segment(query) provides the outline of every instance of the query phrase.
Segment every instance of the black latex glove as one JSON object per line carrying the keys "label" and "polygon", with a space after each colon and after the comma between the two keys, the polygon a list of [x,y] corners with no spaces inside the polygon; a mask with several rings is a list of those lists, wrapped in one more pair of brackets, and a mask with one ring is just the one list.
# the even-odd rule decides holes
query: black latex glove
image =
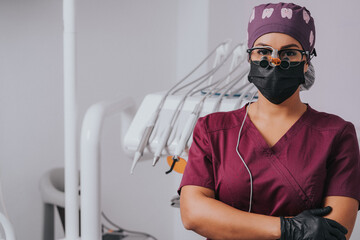
{"label": "black latex glove", "polygon": [[347,234],[347,229],[337,222],[333,220],[322,217],[332,212],[332,208],[329,206],[327,207],[318,209],[306,210],[296,216],[292,218],[287,218],[281,217],[281,236],[280,240],[346,240],[345,234]]}

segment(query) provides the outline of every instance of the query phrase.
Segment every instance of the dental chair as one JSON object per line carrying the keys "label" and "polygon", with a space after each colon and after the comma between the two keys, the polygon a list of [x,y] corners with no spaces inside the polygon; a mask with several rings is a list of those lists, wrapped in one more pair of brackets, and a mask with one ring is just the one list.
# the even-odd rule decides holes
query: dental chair
{"label": "dental chair", "polygon": [[[63,229],[65,232],[65,210],[64,173],[64,168],[55,168],[48,171],[41,177],[40,182],[40,190],[44,205],[43,235],[42,238],[44,240],[55,240],[54,232],[55,234],[55,216],[56,211],[58,212]],[[102,235],[102,240],[144,240],[149,239],[145,236],[134,236],[127,234],[125,234],[126,230],[124,231],[119,231]],[[0,214],[0,221],[6,228],[7,231],[9,224],[6,223],[1,213]],[[16,240],[10,237],[5,240]],[[80,234],[80,228],[79,230],[79,236]],[[79,220],[80,222],[80,215]]]}
{"label": "dental chair", "polygon": [[64,232],[65,230],[65,204],[64,169],[62,168],[55,168],[48,171],[41,177],[40,182],[40,189],[41,195],[44,205],[43,235],[43,240],[53,240],[55,231],[55,211],[57,211],[60,217],[61,222]]}

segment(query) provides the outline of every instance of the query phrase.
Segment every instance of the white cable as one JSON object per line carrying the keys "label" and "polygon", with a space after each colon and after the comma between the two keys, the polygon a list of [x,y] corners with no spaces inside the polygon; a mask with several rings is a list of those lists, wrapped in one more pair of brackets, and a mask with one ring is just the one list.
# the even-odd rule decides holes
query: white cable
{"label": "white cable", "polygon": [[246,118],[248,114],[249,106],[250,108],[250,102],[249,104],[246,109],[246,113],[243,120],[242,124],[239,131],[237,144],[236,147],[236,151],[238,155],[242,161],[249,174],[250,184],[250,195],[249,204],[249,208],[248,212],[251,212],[252,207],[253,189],[253,180],[251,172],[241,155],[238,149],[239,147],[240,140],[241,134],[241,132],[243,128]]}

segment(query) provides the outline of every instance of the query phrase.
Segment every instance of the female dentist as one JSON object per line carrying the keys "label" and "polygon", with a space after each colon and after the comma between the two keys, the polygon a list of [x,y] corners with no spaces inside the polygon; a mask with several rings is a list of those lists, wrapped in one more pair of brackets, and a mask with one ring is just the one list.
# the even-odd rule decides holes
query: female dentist
{"label": "female dentist", "polygon": [[248,24],[248,46],[249,62],[251,66],[248,79],[258,88],[259,100],[235,111],[214,113],[199,119],[195,127],[188,161],[179,190],[181,215],[184,226],[209,239],[253,240],[268,239],[302,240],[349,239],[355,223],[360,199],[360,154],[354,125],[335,115],[317,111],[300,100],[300,88],[309,89],[313,80],[307,75],[311,66],[310,60],[315,54],[315,25],[310,13],[306,8],[290,3],[277,4],[262,4],[254,8]]}

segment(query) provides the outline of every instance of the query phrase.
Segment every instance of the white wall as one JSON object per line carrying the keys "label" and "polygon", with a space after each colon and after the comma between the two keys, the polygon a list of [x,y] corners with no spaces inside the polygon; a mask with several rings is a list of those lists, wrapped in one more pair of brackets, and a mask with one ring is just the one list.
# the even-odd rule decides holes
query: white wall
{"label": "white wall", "polygon": [[[63,166],[63,99],[62,66],[62,1],[56,0],[2,0],[0,4],[0,80],[1,85],[0,92],[1,115],[0,122],[0,160],[5,199],[9,213],[19,239],[41,239],[42,207],[38,184],[41,175],[51,167]],[[147,93],[168,89],[171,84],[176,78],[176,63],[177,11],[178,1],[155,0],[151,1],[113,0],[78,0],[78,70],[79,120],[81,120],[87,108],[97,101],[125,96],[132,96],[138,104]],[[153,234],[160,239],[172,239],[174,209],[170,208],[170,198],[177,193],[174,184],[174,176],[168,176],[163,173],[169,167],[162,162],[155,168],[150,167],[150,162],[139,165],[134,176],[129,175],[131,161],[123,156],[119,143],[120,136],[118,131],[120,118],[108,119],[104,132],[103,163],[103,207],[108,216],[124,228],[145,231]],[[61,231],[57,231],[57,236],[62,236]]]}
{"label": "white wall", "polygon": [[[139,103],[147,93],[168,89],[176,77],[176,47],[177,1],[165,1],[161,0],[151,1],[121,1],[113,0],[109,1],[92,0],[88,1],[79,1],[78,35],[79,88],[80,104],[82,113],[92,104],[100,100],[124,96],[131,96]],[[113,221],[125,228],[148,232],[160,239],[172,239],[173,225],[173,210],[170,206],[170,198],[177,193],[173,186],[173,176],[164,175],[168,165],[162,162],[154,169],[149,161],[138,165],[133,176],[129,175],[131,160],[126,158],[121,151],[119,128],[120,117],[114,117],[106,122],[103,138],[102,159],[103,190],[102,199],[103,210]]]}
{"label": "white wall", "polygon": [[38,185],[39,178],[45,171],[52,167],[62,165],[63,157],[63,136],[62,83],[62,49],[61,1],[17,1],[5,0],[0,2],[0,86],[0,168],[6,204],[11,219],[19,239],[40,239],[42,208]]}

